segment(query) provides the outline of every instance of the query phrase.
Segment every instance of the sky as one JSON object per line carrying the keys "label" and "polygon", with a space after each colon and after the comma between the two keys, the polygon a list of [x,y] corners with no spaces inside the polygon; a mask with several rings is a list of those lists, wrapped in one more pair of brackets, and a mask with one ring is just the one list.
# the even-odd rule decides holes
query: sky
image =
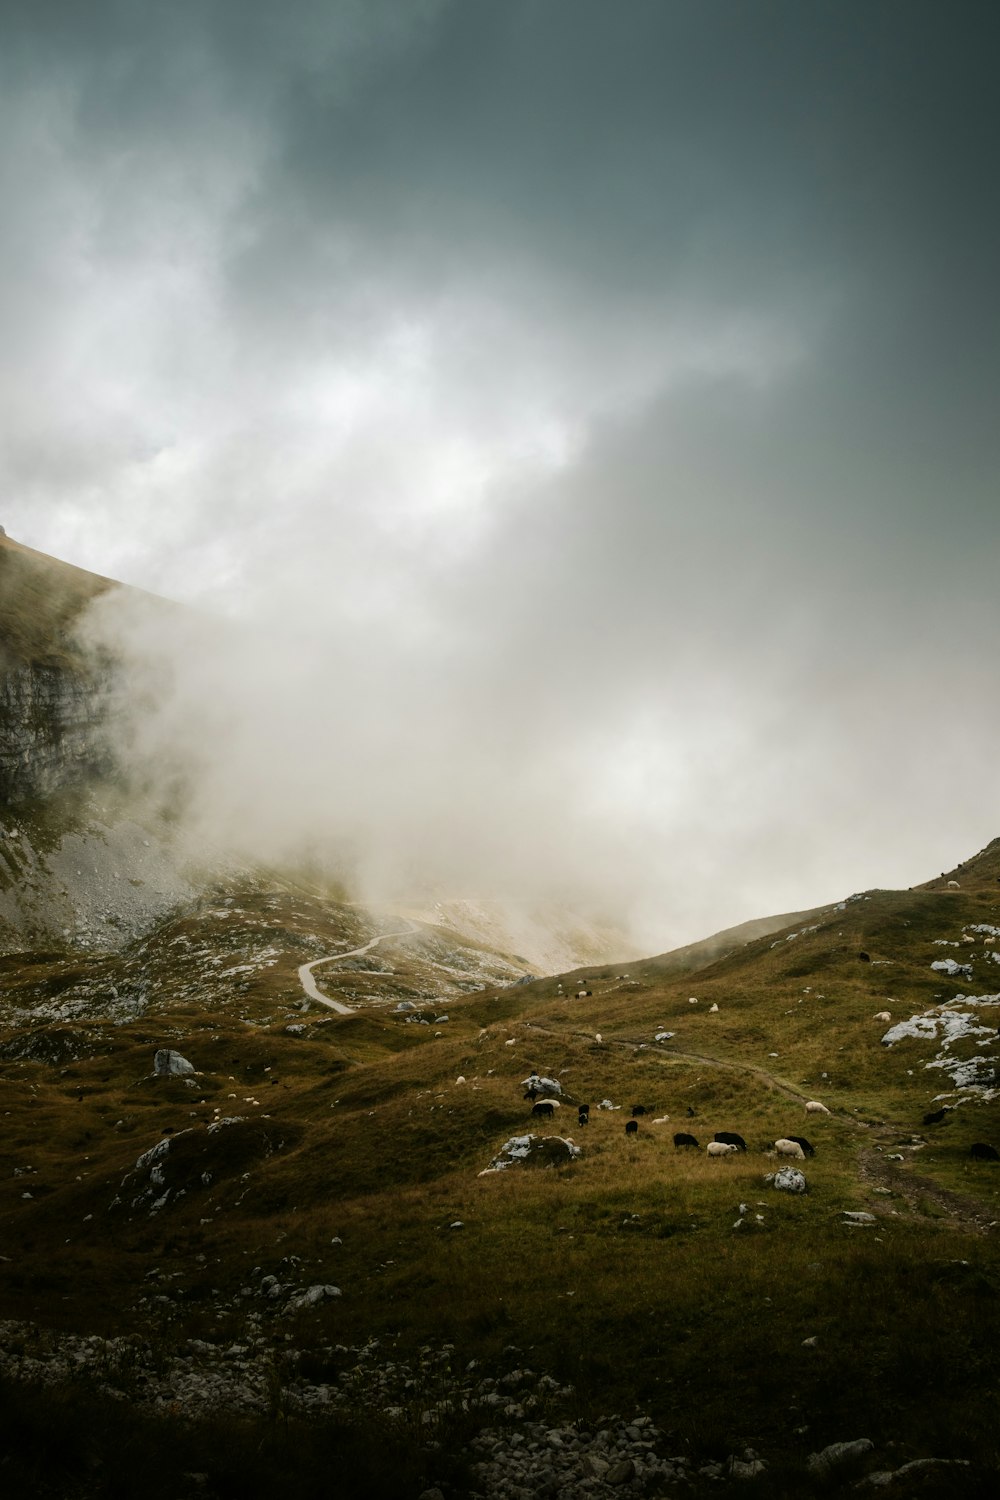
{"label": "sky", "polygon": [[287,0],[281,7],[252,0],[0,0],[0,182],[6,231],[0,243],[0,523],[20,542],[191,606],[201,635],[124,616],[113,623],[149,684],[136,744],[195,768],[199,817],[278,856],[347,843],[375,888],[556,895],[626,922],[643,951],[661,950],[738,921],[933,877],[1000,834],[998,628],[1000,11],[986,0]]}

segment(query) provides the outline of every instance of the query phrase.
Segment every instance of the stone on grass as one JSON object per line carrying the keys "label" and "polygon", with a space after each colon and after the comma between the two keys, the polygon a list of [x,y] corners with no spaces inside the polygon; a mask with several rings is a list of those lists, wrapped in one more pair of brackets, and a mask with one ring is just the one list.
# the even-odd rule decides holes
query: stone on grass
{"label": "stone on grass", "polygon": [[154,1058],[154,1074],[159,1077],[174,1076],[186,1076],[194,1074],[195,1070],[192,1064],[177,1051],[167,1048],[157,1049]]}
{"label": "stone on grass", "polygon": [[501,1171],[518,1164],[539,1167],[548,1167],[566,1164],[582,1154],[580,1148],[570,1141],[557,1137],[541,1137],[530,1134],[513,1137],[506,1141],[489,1165],[478,1174],[483,1175]]}
{"label": "stone on grass", "polygon": [[874,1444],[869,1438],[833,1443],[819,1452],[810,1455],[807,1461],[807,1467],[813,1473],[824,1474],[857,1460],[868,1452],[873,1450]]}
{"label": "stone on grass", "polygon": [[970,1466],[967,1460],[938,1459],[933,1457],[913,1460],[903,1465],[900,1469],[893,1471],[879,1471],[868,1474],[857,1487],[883,1488],[893,1483],[899,1478],[936,1465],[952,1465]]}
{"label": "stone on grass", "polygon": [[537,1095],[544,1097],[552,1097],[562,1094],[562,1086],[559,1081],[549,1077],[539,1075],[534,1072],[522,1081],[522,1087],[529,1089],[533,1088]]}
{"label": "stone on grass", "polygon": [[804,1174],[796,1168],[786,1167],[765,1179],[777,1190],[790,1193],[801,1194],[807,1192],[807,1182]]}
{"label": "stone on grass", "polygon": [[292,1313],[316,1306],[329,1299],[338,1298],[342,1295],[340,1288],[330,1284],[315,1284],[291,1297],[283,1310],[287,1313]]}

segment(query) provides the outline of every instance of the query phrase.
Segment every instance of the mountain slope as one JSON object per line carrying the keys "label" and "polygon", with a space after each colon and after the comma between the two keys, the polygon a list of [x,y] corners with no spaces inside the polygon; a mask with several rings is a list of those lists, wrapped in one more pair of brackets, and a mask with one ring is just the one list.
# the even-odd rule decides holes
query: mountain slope
{"label": "mountain slope", "polygon": [[[391,1428],[427,1485],[442,1473],[424,1439],[431,1421],[470,1468],[452,1492],[501,1496],[476,1468],[475,1432],[507,1475],[546,1390],[545,1424],[587,1452],[608,1408],[648,1414],[671,1454],[695,1494],[717,1482],[711,1464],[754,1447],[772,1479],[759,1493],[821,1494],[807,1454],[845,1437],[871,1437],[870,1468],[930,1457],[962,1462],[962,1494],[986,1493],[995,1457],[990,1392],[997,1370],[997,1164],[970,1155],[973,1142],[1000,1143],[996,1016],[1000,1010],[1000,840],[965,865],[966,887],[859,893],[679,976],[648,965],[594,979],[581,1000],[566,975],[524,984],[446,934],[264,884],[224,888],[127,950],[90,961],[52,954],[4,959],[0,1074],[8,1125],[0,1155],[0,1314],[75,1329],[114,1328],[126,1350],[156,1327],[156,1364],[144,1368],[141,1400],[195,1402],[219,1386],[227,1347],[245,1348],[244,1380],[280,1349],[286,1402],[326,1402],[319,1389],[361,1362],[365,1390],[337,1408],[347,1425],[374,1421],[358,1462],[361,1488]],[[582,1154],[554,1172],[516,1168],[481,1176],[506,1140],[527,1133],[575,1140]],[[777,1193],[765,1178],[782,1164],[769,1143],[792,1134],[811,1139],[805,1196]],[[535,1071],[562,1083],[562,1108],[551,1121],[532,1120],[523,1081]],[[416,1425],[402,1438],[395,1372],[423,1359],[442,1374],[411,1376]],[[305,997],[300,965],[327,956],[313,977],[353,1009],[340,1015]],[[716,1130],[738,1131],[749,1150],[718,1163],[703,1152]],[[446,1413],[470,1360],[481,1371],[460,1424]],[[512,1400],[500,1434],[489,1392],[521,1389],[534,1403]],[[195,1071],[157,1076],[153,1055],[174,1048]],[[929,1351],[951,1371],[946,1389],[924,1377]],[[639,1494],[643,1459],[629,1447],[632,1479],[620,1493]],[[648,1109],[632,1139],[622,1129],[635,1103]],[[695,1134],[700,1151],[674,1149],[674,1131]],[[789,1380],[804,1420],[789,1426]],[[577,1126],[575,1102],[591,1103],[590,1123]],[[379,933],[397,934],[353,959]]]}
{"label": "mountain slope", "polygon": [[[1000,1378],[1000,1036],[1000,838],[952,872],[907,891],[868,890],[815,910],[753,922],[647,960],[529,979],[523,952],[505,953],[496,914],[459,901],[419,914],[369,910],[294,872],[237,867],[222,856],[184,864],[167,824],[145,821],[101,766],[44,750],[56,737],[13,712],[1,727],[34,747],[0,819],[0,915],[9,948],[0,965],[0,1372],[6,1467],[22,1492],[77,1497],[142,1490],[154,1500],[269,1495],[292,1480],[299,1495],[327,1496],[331,1469],[355,1494],[481,1496],[706,1494],[737,1476],[757,1495],[818,1497],[912,1462],[899,1482],[908,1494],[992,1496],[999,1466],[993,1393]],[[73,610],[102,585],[78,581],[36,631],[11,625],[7,675],[50,673],[86,692],[86,673],[63,647]],[[808,1461],[827,1445],[864,1436],[872,1442],[830,1475]],[[551,1117],[535,1115],[528,1081],[540,1074],[560,1086]],[[21,584],[0,597],[0,627],[33,608]],[[704,1148],[720,1130],[741,1135],[748,1149],[716,1160]],[[773,1142],[803,1135],[816,1154],[790,1163]],[[804,1175],[807,1192],[779,1191],[773,1174],[789,1164]]]}

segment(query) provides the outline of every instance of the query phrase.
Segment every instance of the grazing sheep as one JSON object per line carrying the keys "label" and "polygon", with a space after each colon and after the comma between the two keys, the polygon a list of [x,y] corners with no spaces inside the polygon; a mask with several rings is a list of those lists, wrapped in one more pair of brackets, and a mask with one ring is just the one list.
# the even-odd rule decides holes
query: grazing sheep
{"label": "grazing sheep", "polygon": [[882,1023],[891,1021],[892,1017],[891,1013],[887,1011],[880,1011],[874,1015],[873,1019],[878,1022]]}
{"label": "grazing sheep", "polygon": [[540,1100],[532,1104],[531,1115],[535,1117],[553,1117],[555,1108],[558,1106],[556,1101],[548,1100]]}
{"label": "grazing sheep", "polygon": [[811,1157],[815,1155],[815,1149],[805,1138],[794,1135],[789,1135],[787,1139],[799,1145],[807,1157]]}
{"label": "grazing sheep", "polygon": [[643,1116],[647,1113],[646,1107],[640,1104],[632,1105],[631,1113],[633,1118],[637,1118]]}
{"label": "grazing sheep", "polygon": [[707,1154],[711,1157],[722,1157],[737,1153],[739,1148],[734,1144],[715,1140],[709,1142],[706,1148]]}
{"label": "grazing sheep", "polygon": [[805,1152],[799,1143],[789,1138],[780,1138],[774,1141],[774,1149],[778,1154],[801,1160],[805,1160]]}
{"label": "grazing sheep", "polygon": [[693,1135],[682,1132],[680,1133],[675,1133],[673,1137],[673,1143],[675,1148],[699,1147],[699,1142]]}
{"label": "grazing sheep", "polygon": [[1000,1155],[994,1147],[986,1143],[977,1142],[972,1145],[970,1149],[970,1154],[972,1158],[980,1160],[1000,1161]]}
{"label": "grazing sheep", "polygon": [[637,1135],[638,1131],[638,1121],[634,1119],[629,1119],[625,1124],[625,1132],[627,1136],[633,1135]]}
{"label": "grazing sheep", "polygon": [[961,888],[959,882],[954,880],[948,880],[947,885],[947,889],[953,889],[958,890]]}
{"label": "grazing sheep", "polygon": [[939,1123],[945,1119],[948,1112],[948,1106],[944,1106],[938,1110],[924,1114],[922,1122],[925,1125],[929,1125]]}
{"label": "grazing sheep", "polygon": [[747,1146],[745,1140],[741,1135],[735,1133],[724,1131],[714,1133],[714,1141],[717,1143],[727,1144],[733,1146],[736,1150],[747,1151]]}
{"label": "grazing sheep", "polygon": [[805,1104],[806,1112],[812,1114],[830,1114],[831,1112],[825,1105],[818,1101],[810,1101]]}

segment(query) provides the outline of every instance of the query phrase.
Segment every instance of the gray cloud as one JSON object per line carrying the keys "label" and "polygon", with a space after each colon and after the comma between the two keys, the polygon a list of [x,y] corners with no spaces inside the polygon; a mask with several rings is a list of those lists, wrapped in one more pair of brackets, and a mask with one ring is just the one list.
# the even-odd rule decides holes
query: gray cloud
{"label": "gray cloud", "polygon": [[[988,3],[729,3],[340,3],[7,6],[0,180],[10,232],[1,253],[4,524],[27,543],[246,622],[241,646],[175,653],[182,675],[144,732],[186,753],[211,721],[226,766],[202,757],[200,813],[230,835],[255,805],[254,833],[279,852],[303,836],[352,837],[383,880],[422,864],[440,881],[560,887],[633,913],[651,947],[774,907],[795,907],[877,881],[908,884],[985,844],[995,830],[997,447],[996,9]],[[144,665],[168,648],[135,627]],[[278,766],[303,796],[276,796]]]}

